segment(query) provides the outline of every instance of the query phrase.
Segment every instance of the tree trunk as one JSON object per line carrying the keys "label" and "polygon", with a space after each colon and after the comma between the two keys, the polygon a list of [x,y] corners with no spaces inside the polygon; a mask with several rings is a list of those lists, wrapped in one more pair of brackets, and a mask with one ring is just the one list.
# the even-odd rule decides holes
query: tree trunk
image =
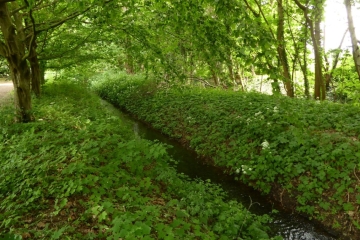
{"label": "tree trunk", "polygon": [[[27,45],[23,46],[28,50],[28,55],[27,60],[29,61],[31,70],[31,85],[30,87],[37,97],[40,97],[40,68],[37,56],[36,49],[37,48],[35,40],[32,38],[35,38],[35,31],[31,34],[26,33],[24,28],[32,29],[32,25],[27,24],[32,21],[27,21],[23,16],[23,15],[18,12],[13,14],[14,23],[16,27],[17,37],[21,39]],[[12,2],[11,5],[13,9],[19,9],[17,2]]]}
{"label": "tree trunk", "polygon": [[245,88],[243,83],[242,78],[240,74],[240,70],[238,64],[236,64],[237,68],[236,66],[235,73],[235,80],[238,85],[239,83],[243,92],[245,91]]}
{"label": "tree trunk", "polygon": [[323,63],[321,53],[321,30],[320,26],[321,20],[322,13],[321,15],[320,9],[317,9],[317,13],[315,17],[315,28],[314,37],[315,39],[313,41],[314,45],[315,63],[315,91],[314,95],[315,99],[318,99],[325,100],[326,96],[326,90],[322,71]]}
{"label": "tree trunk", "polygon": [[346,36],[347,31],[348,33],[348,28],[344,33],[337,51],[335,55],[335,57],[333,61],[331,69],[330,68],[330,64],[327,57],[325,56],[326,65],[326,69],[325,69],[327,73],[325,74],[326,86],[326,91],[329,91],[330,87],[330,84],[332,80],[332,77],[333,73],[337,66],[339,59],[339,58],[341,51],[340,51],[341,49]]}
{"label": "tree trunk", "polygon": [[304,63],[301,67],[303,73],[304,79],[304,92],[307,99],[310,99],[309,82],[309,80],[307,76],[307,59],[306,54],[307,52],[306,41],[305,39],[304,56]]}
{"label": "tree trunk", "polygon": [[43,85],[45,84],[45,78],[46,62],[44,61],[40,61],[40,84]]}
{"label": "tree trunk", "polygon": [[347,12],[348,24],[351,38],[353,54],[354,64],[355,62],[356,71],[360,81],[360,50],[357,41],[356,32],[355,34],[355,29],[352,16],[351,7],[351,1],[349,0],[345,0],[345,4]]}
{"label": "tree trunk", "polygon": [[27,64],[26,60],[21,62],[17,61],[13,62],[9,62],[12,79],[14,86],[15,97],[16,119],[17,122],[30,122],[34,120],[34,118],[31,112],[32,107],[31,104],[31,100],[30,81],[31,77],[30,76],[30,70]]}
{"label": "tree trunk", "polygon": [[306,28],[304,28],[305,32],[303,57],[303,63],[302,65],[299,58],[299,63],[303,74],[304,80],[304,93],[307,99],[310,99],[309,82],[307,75],[307,65],[308,67],[307,60],[307,47],[308,29]]}
{"label": "tree trunk", "polygon": [[219,80],[216,73],[213,68],[209,69],[211,70],[213,81],[215,86],[219,86],[220,82],[219,84]]}
{"label": "tree trunk", "polygon": [[309,9],[305,6],[300,3],[299,0],[294,0],[298,7],[303,11],[305,19],[307,24],[310,29],[310,32],[314,50],[315,66],[315,78],[314,97],[315,99],[324,100],[326,96],[326,91],[324,82],[323,77],[322,67],[323,65],[322,61],[321,48],[321,32],[320,25],[321,19],[323,12],[323,7],[324,1],[320,0],[316,1],[315,10],[314,8],[315,14],[314,13],[315,22],[310,18],[308,14]]}
{"label": "tree trunk", "polygon": [[277,3],[278,3],[277,7],[278,13],[277,37],[278,45],[277,49],[280,62],[282,66],[282,73],[284,80],[284,84],[286,92],[288,97],[294,97],[294,90],[289,68],[288,60],[285,48],[284,27],[284,11],[283,7],[282,0],[278,0]]}
{"label": "tree trunk", "polygon": [[33,49],[32,54],[33,55],[29,57],[29,59],[31,70],[31,90],[35,93],[36,97],[40,97],[41,93],[41,83],[42,73],[41,73],[39,61],[37,57],[36,51],[37,50]]}
{"label": "tree trunk", "polygon": [[130,50],[132,45],[131,40],[130,38],[126,38],[125,43],[126,52],[125,53],[126,57],[125,64],[124,66],[127,73],[127,74],[131,74],[131,75],[135,73],[134,66],[134,62],[132,54]]}
{"label": "tree trunk", "polygon": [[18,35],[18,30],[13,24],[11,19],[11,15],[6,2],[0,2],[0,26],[3,36],[4,42],[0,42],[0,54],[6,58],[9,65],[10,70],[14,86],[15,96],[16,121],[21,122],[29,122],[34,120],[33,116],[31,112],[31,104],[30,83],[31,79],[30,74],[30,69],[27,62],[26,57],[26,53],[24,44],[21,39]]}

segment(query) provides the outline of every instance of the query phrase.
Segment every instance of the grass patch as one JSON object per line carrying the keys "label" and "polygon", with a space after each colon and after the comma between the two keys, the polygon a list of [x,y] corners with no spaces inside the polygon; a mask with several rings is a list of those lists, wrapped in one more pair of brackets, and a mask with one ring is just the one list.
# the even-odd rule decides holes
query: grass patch
{"label": "grass patch", "polygon": [[234,201],[225,201],[225,194],[219,187],[208,182],[196,181],[189,181],[186,176],[179,175],[168,165],[172,160],[168,155],[163,144],[135,138],[129,127],[119,119],[110,115],[101,104],[98,97],[90,94],[80,86],[65,82],[55,82],[44,86],[42,98],[34,101],[34,113],[37,118],[36,122],[24,124],[13,124],[11,108],[0,108],[0,238],[21,239],[235,239],[270,239],[263,224],[270,220],[268,216],[254,216],[242,205]]}

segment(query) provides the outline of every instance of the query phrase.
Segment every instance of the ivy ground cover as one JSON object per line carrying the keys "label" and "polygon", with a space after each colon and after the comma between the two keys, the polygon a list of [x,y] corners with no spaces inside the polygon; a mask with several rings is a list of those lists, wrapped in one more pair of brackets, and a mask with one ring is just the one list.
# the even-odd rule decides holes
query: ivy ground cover
{"label": "ivy ground cover", "polygon": [[225,194],[219,187],[208,182],[190,181],[183,175],[179,175],[168,165],[172,160],[166,152],[166,145],[137,138],[121,120],[108,114],[97,96],[89,94],[84,87],[68,83],[53,83],[45,86],[42,98],[35,101],[34,109],[37,119],[35,123],[13,124],[13,109],[9,107],[1,107],[0,115],[0,239],[182,239],[269,239],[265,225],[269,220],[268,216],[254,216],[242,205],[234,201],[225,201]]}
{"label": "ivy ground cover", "polygon": [[104,76],[105,80],[101,81],[94,85],[94,89],[100,96],[125,109],[164,133],[183,142],[205,157],[210,157],[214,164],[225,168],[230,174],[264,192],[273,194],[280,202],[321,222],[325,225],[355,239],[359,239],[360,219],[359,211],[360,201],[360,145],[359,141],[360,127],[360,108],[354,106],[281,97],[250,93],[183,87],[164,88],[164,84],[157,84],[153,81],[145,80],[140,76],[119,75],[115,77]]}

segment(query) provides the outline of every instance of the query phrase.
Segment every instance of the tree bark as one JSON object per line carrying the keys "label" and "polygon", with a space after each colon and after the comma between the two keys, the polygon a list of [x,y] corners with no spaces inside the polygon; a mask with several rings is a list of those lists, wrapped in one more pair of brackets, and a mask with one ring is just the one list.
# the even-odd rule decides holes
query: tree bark
{"label": "tree bark", "polygon": [[322,14],[321,7],[322,6],[316,5],[315,24],[315,29],[314,36],[315,40],[313,41],[314,43],[315,65],[315,91],[314,95],[315,99],[318,99],[325,100],[326,96],[326,90],[325,85],[322,68],[323,66],[322,54],[321,47],[321,28],[320,26]]}
{"label": "tree bark", "polygon": [[277,36],[278,45],[277,50],[280,62],[282,66],[282,73],[284,80],[284,84],[286,92],[288,97],[294,97],[294,89],[292,80],[290,74],[289,65],[287,56],[285,48],[284,27],[284,13],[283,4],[282,0],[278,0],[277,3],[278,3],[277,7],[278,13]]}
{"label": "tree bark", "polygon": [[11,18],[11,14],[8,8],[8,4],[4,2],[0,2],[0,26],[3,36],[4,40],[1,44],[1,48],[0,53],[6,58],[9,65],[11,75],[14,86],[15,96],[16,121],[21,122],[29,122],[35,120],[31,112],[31,103],[30,84],[31,78],[30,73],[30,69],[26,59],[26,53],[25,46],[18,34],[20,34],[18,29],[13,24]]}
{"label": "tree bark", "polygon": [[326,95],[326,91],[323,76],[322,68],[323,66],[321,50],[321,33],[320,24],[323,11],[323,0],[319,1],[316,1],[315,10],[315,22],[310,18],[308,14],[309,9],[305,6],[300,3],[299,0],[294,0],[298,7],[303,11],[305,19],[307,24],[310,29],[310,32],[314,50],[315,68],[315,78],[314,95],[314,99],[325,100]]}
{"label": "tree bark", "polygon": [[356,32],[355,34],[355,29],[352,16],[351,5],[351,1],[349,0],[345,0],[345,6],[346,6],[348,22],[349,30],[351,38],[353,54],[353,57],[357,74],[358,74],[359,79],[360,81],[360,50],[357,41]]}
{"label": "tree bark", "polygon": [[[39,61],[36,52],[35,48],[32,52],[32,54],[29,58],[30,65],[31,69],[31,90],[35,93],[36,97],[40,97],[41,93],[41,83],[42,73],[41,73]],[[34,46],[33,46],[34,48],[36,47]]]}

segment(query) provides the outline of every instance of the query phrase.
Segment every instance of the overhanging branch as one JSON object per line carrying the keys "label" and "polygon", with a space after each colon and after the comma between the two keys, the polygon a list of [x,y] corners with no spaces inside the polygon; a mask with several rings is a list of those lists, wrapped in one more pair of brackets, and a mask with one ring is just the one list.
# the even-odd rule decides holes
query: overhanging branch
{"label": "overhanging branch", "polygon": [[247,1],[248,0],[244,0],[247,7],[248,7],[255,17],[260,17],[260,14],[255,11],[250,5]]}
{"label": "overhanging branch", "polygon": [[295,2],[301,10],[305,11],[303,12],[307,11],[307,7],[301,4],[298,0],[294,0]]}
{"label": "overhanging branch", "polygon": [[34,48],[33,47],[35,42],[36,36],[35,21],[32,14],[32,9],[29,4],[28,0],[24,0],[26,6],[30,8],[29,11],[29,16],[32,23],[32,29],[33,35],[32,33],[31,39],[29,44],[28,53],[21,59],[23,60],[27,59],[30,55],[31,57]]}
{"label": "overhanging branch", "polygon": [[55,22],[49,23],[51,24],[41,29],[38,29],[37,32],[38,33],[52,29],[57,27],[72,19],[73,19],[82,14],[88,11],[91,7],[87,7],[86,9],[80,12],[75,12],[69,15],[65,18]]}
{"label": "overhanging branch", "polygon": [[83,45],[84,45],[85,41],[86,43],[87,41],[95,30],[92,30],[86,38],[81,41],[74,47],[57,55],[45,57],[40,59],[41,60],[49,60],[53,59],[60,58],[66,55],[67,53],[72,52],[78,49]]}

